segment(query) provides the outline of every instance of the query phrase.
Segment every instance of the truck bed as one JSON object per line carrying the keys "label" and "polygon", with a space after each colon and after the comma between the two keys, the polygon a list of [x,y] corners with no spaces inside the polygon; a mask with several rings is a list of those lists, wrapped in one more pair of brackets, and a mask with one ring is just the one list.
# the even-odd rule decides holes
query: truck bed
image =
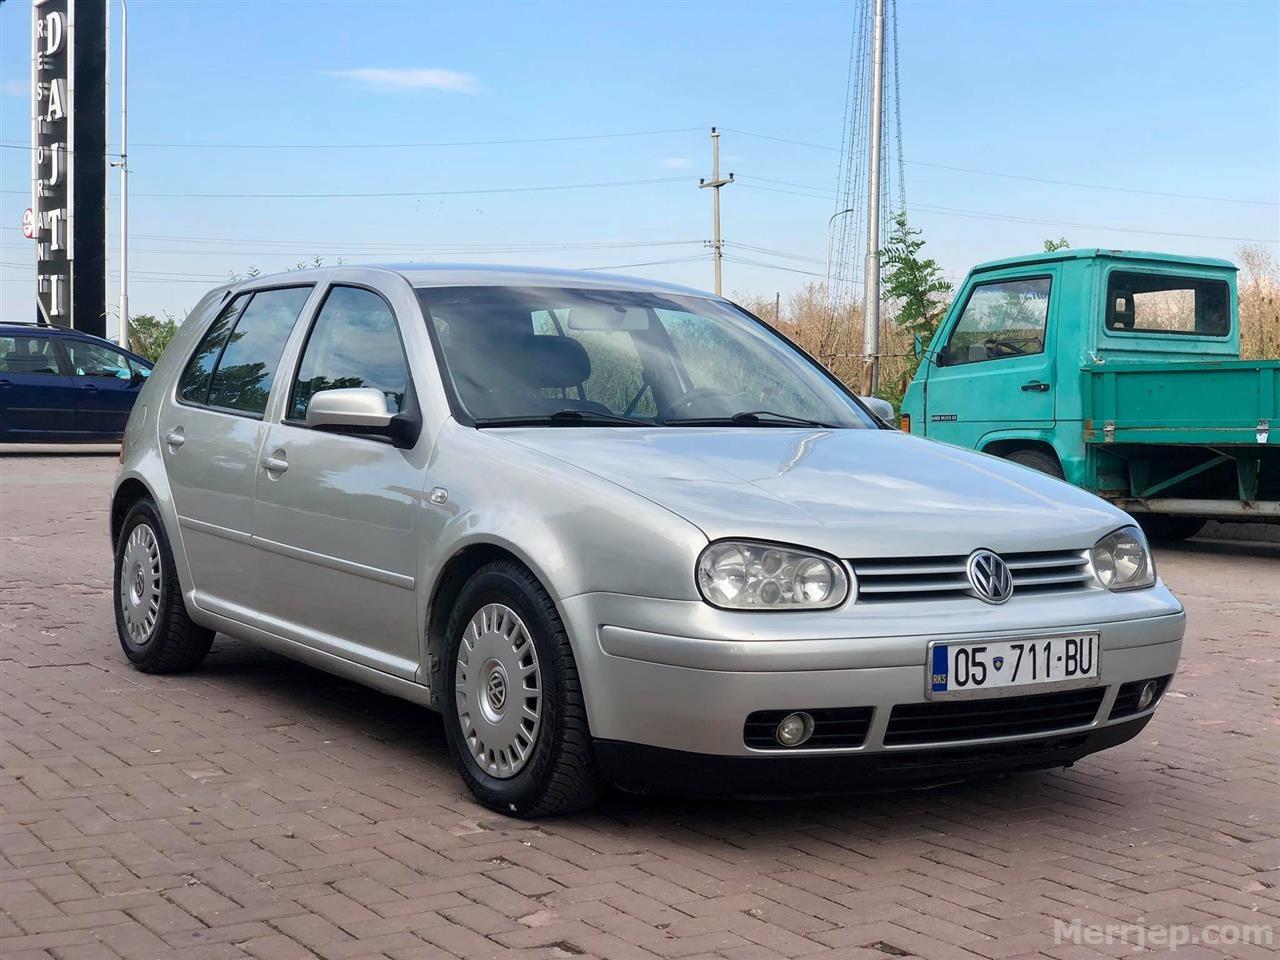
{"label": "truck bed", "polygon": [[1228,360],[1187,362],[1104,362],[1084,365],[1084,439],[1087,444],[1161,444],[1224,447],[1229,446],[1280,447],[1280,360]]}

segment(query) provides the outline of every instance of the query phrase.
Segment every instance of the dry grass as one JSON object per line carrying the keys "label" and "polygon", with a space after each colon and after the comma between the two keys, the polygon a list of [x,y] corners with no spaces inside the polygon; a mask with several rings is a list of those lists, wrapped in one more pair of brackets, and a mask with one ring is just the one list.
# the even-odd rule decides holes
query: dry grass
{"label": "dry grass", "polygon": [[1241,267],[1238,282],[1240,311],[1241,356],[1248,359],[1280,357],[1280,264],[1268,249],[1259,245],[1242,247],[1237,253],[1237,261]]}
{"label": "dry grass", "polygon": [[[860,304],[844,304],[833,309],[827,301],[823,284],[811,283],[782,303],[781,316],[776,316],[774,299],[760,296],[734,296],[735,301],[767,322],[820,361],[853,390],[860,390],[862,377],[863,311]],[[912,336],[892,322],[891,313],[881,312],[881,395],[898,403],[915,367]]]}
{"label": "dry grass", "polygon": [[[824,285],[813,282],[783,302],[777,317],[773,298],[754,295],[734,296],[736,302],[769,323],[816,358],[853,389],[860,390],[862,371],[863,314],[861,305],[842,305],[833,311],[826,301]],[[1280,264],[1266,247],[1247,246],[1238,250],[1241,357],[1248,359],[1280,357]],[[886,305],[881,316],[881,396],[898,403],[915,368],[911,337],[892,321],[892,308]]]}

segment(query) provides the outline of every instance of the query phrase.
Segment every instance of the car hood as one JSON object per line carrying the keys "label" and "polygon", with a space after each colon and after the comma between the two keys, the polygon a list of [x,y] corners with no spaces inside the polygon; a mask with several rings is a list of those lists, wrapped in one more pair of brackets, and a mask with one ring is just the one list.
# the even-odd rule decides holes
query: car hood
{"label": "car hood", "polygon": [[750,538],[804,545],[841,557],[959,555],[980,547],[1006,552],[1087,548],[1103,535],[1130,521],[1126,514],[1078,488],[1006,461],[893,431],[768,428],[555,428],[494,429],[494,434],[612,482],[662,506],[699,527],[709,539]]}

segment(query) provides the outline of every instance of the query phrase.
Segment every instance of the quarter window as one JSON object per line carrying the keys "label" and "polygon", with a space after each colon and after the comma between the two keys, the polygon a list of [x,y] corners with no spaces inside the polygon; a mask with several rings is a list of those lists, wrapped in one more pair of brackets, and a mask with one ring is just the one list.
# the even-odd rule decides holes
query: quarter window
{"label": "quarter window", "polygon": [[1043,353],[1051,285],[1050,277],[1040,277],[982,284],[974,287],[944,352],[945,364],[949,366]]}
{"label": "quarter window", "polygon": [[227,339],[210,384],[207,402],[210,406],[261,416],[264,412],[284,345],[311,290],[308,286],[256,292],[251,298]]}
{"label": "quarter window", "polygon": [[60,374],[59,364],[51,341],[45,336],[5,336],[0,338],[0,372],[14,373],[56,375]]}
{"label": "quarter window", "polygon": [[304,421],[311,397],[322,390],[361,387],[378,389],[385,395],[389,412],[397,413],[402,409],[409,381],[409,373],[395,318],[388,304],[377,294],[359,288],[338,286],[329,292],[309,335],[292,389],[287,419]]}
{"label": "quarter window", "polygon": [[1212,336],[1226,336],[1230,331],[1230,305],[1228,285],[1224,281],[1119,272],[1112,272],[1108,278],[1106,313],[1106,328],[1111,331]]}

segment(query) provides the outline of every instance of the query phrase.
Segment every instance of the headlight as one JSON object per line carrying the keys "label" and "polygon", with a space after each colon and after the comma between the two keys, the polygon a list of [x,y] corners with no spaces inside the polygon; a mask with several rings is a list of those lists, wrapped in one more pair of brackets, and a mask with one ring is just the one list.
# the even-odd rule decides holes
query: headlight
{"label": "headlight", "polygon": [[838,562],[822,555],[769,544],[743,541],[721,541],[709,545],[699,557],[696,569],[699,588],[707,603],[727,609],[776,610],[817,609],[836,607],[845,600],[849,592],[849,577]]}
{"label": "headlight", "polygon": [[1100,539],[1091,550],[1092,565],[1096,576],[1102,585],[1113,591],[1133,590],[1153,586],[1156,578],[1154,563],[1144,536],[1137,526],[1126,526]]}

